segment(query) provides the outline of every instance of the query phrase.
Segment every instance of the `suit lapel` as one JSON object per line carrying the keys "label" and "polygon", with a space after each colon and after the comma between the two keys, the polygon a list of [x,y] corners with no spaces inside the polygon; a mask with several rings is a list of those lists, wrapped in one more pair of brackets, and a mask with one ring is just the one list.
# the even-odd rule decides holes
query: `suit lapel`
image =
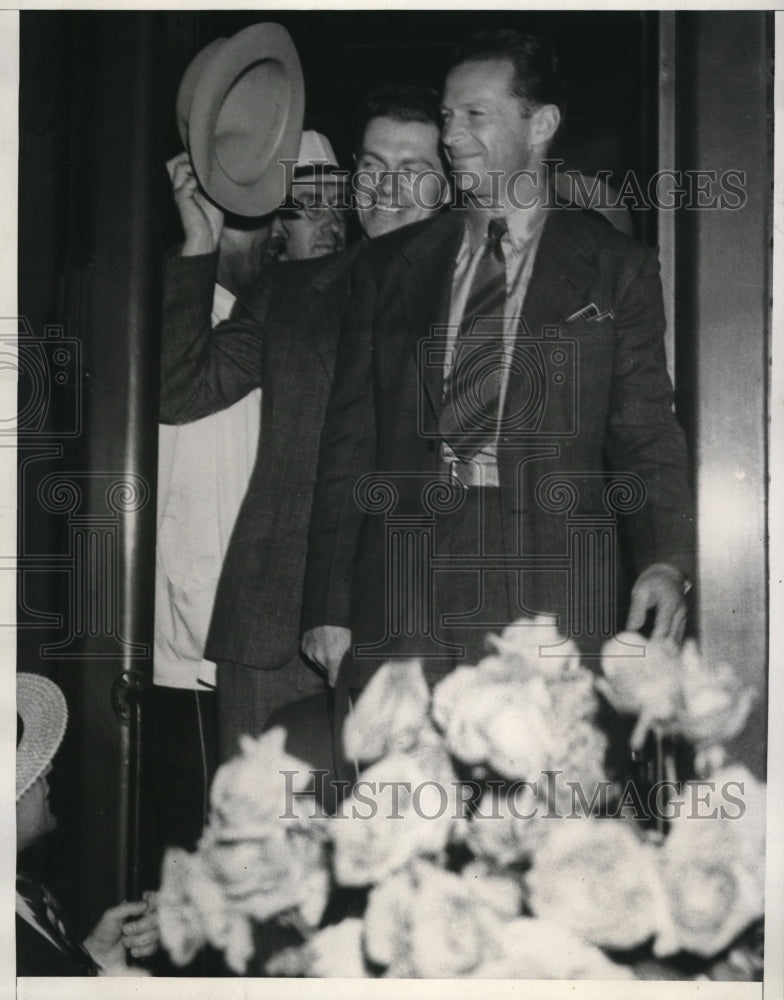
{"label": "suit lapel", "polygon": [[351,248],[326,259],[323,267],[318,270],[311,283],[315,293],[316,308],[318,321],[313,323],[313,336],[310,342],[311,346],[320,359],[330,379],[332,375],[336,345],[348,292],[348,286],[346,275],[350,270],[359,243]]}
{"label": "suit lapel", "polygon": [[[308,341],[308,346],[316,354],[330,379],[332,375],[335,351],[339,329],[339,317],[334,309],[328,309],[327,305],[332,303],[331,294],[327,291],[313,296],[312,309],[315,314],[311,322],[310,327],[312,334]],[[344,294],[341,299],[346,299]]]}
{"label": "suit lapel", "polygon": [[327,374],[331,378],[336,343],[343,309],[347,295],[347,282],[345,278],[353,259],[353,249],[315,261],[279,264],[276,279],[279,285],[276,297],[283,302],[274,320],[282,328],[276,332],[276,336],[286,336],[286,327],[291,327],[290,335],[299,330],[298,338],[305,350],[316,355]]}
{"label": "suit lapel", "polygon": [[[446,343],[446,326],[448,322],[455,262],[463,231],[462,218],[455,213],[444,213],[414,241],[402,249],[407,265],[400,274],[399,287],[411,331],[410,348],[436,421],[441,405],[444,361],[440,342]],[[436,348],[431,354],[429,344]]]}
{"label": "suit lapel", "polygon": [[596,272],[595,245],[585,230],[578,213],[570,213],[564,209],[551,209],[543,230],[528,290],[523,307],[523,315],[528,332],[532,337],[541,337],[543,328],[560,324],[575,311],[587,304],[585,296]]}
{"label": "suit lapel", "polygon": [[[550,337],[564,334],[565,319],[589,303],[589,291],[597,271],[595,243],[583,223],[579,212],[572,212],[562,209],[551,209],[544,226],[522,311],[523,327],[518,337],[517,347],[529,351],[529,365],[513,366],[510,377],[504,413],[528,413],[532,388],[530,379],[523,374],[532,362],[541,373],[543,393],[548,391],[548,374],[541,345]],[[527,341],[535,342],[534,356],[526,346]],[[544,406],[535,408],[541,417]]]}

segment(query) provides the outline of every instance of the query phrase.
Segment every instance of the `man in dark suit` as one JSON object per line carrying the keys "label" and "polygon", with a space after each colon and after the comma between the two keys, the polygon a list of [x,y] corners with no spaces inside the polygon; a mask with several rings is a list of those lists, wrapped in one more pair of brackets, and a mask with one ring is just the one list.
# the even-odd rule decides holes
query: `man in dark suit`
{"label": "man in dark suit", "polygon": [[[259,734],[271,712],[325,686],[321,668],[304,660],[299,652],[301,599],[310,512],[320,433],[331,385],[338,335],[350,289],[350,269],[355,249],[316,260],[288,262],[269,269],[256,294],[227,321],[211,329],[208,312],[215,278],[215,227],[210,204],[202,199],[187,216],[192,226],[181,255],[169,261],[165,286],[161,421],[171,423],[190,421],[230,405],[258,386],[262,386],[262,414],[258,456],[228,549],[217,592],[204,656],[217,662],[219,755],[223,761],[234,754],[240,733]],[[407,135],[406,156],[426,159],[445,184],[438,148],[437,106],[429,94],[407,88],[370,104],[365,133],[374,125],[379,149],[399,148]],[[323,735],[328,726],[323,697],[309,706],[308,728]],[[433,198],[417,218],[432,215],[439,205]]]}
{"label": "man in dark suit", "polygon": [[693,524],[684,439],[673,415],[662,340],[664,321],[657,261],[651,251],[621,235],[593,212],[556,207],[543,163],[564,111],[564,87],[555,55],[535,38],[506,31],[477,36],[457,56],[445,81],[442,139],[465,211],[454,211],[367,245],[354,264],[352,297],[336,366],[336,377],[323,435],[313,513],[304,606],[304,651],[347,687],[360,690],[380,664],[393,657],[421,656],[430,681],[485,654],[485,635],[525,615],[548,613],[591,654],[614,629],[616,520],[623,513],[637,573],[626,626],[634,630],[654,616],[654,636],[681,638],[685,621],[684,588],[693,566]]}

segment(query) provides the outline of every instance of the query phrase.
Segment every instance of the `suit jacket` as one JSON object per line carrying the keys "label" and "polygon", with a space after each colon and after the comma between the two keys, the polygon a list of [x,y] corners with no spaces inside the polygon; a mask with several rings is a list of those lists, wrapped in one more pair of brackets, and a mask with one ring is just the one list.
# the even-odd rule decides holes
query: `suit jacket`
{"label": "suit jacket", "polygon": [[160,420],[164,423],[185,423],[227,407],[258,386],[262,387],[262,417],[257,461],[232,534],[217,591],[205,652],[207,659],[228,660],[263,669],[280,668],[298,653],[301,598],[310,511],[320,435],[331,383],[338,335],[347,298],[353,250],[321,259],[272,266],[256,295],[213,331],[210,316],[217,255],[170,258],[165,277]]}
{"label": "suit jacket", "polygon": [[84,949],[74,948],[68,951],[63,951],[54,944],[40,931],[17,913],[15,917],[16,945],[16,976],[95,976],[98,971],[96,964]]}
{"label": "suit jacket", "polygon": [[[524,332],[517,336],[523,362],[510,375],[498,461],[506,554],[559,559],[569,550],[566,516],[607,517],[608,505],[631,511],[626,519],[637,572],[655,562],[668,562],[690,575],[693,570],[693,520],[684,437],[672,413],[672,388],[665,368],[663,309],[657,259],[651,251],[619,233],[594,213],[558,207],[548,211],[523,309]],[[447,323],[456,255],[464,232],[460,214],[450,213],[367,244],[355,261],[352,298],[338,355],[336,378],[323,436],[312,522],[303,621],[305,627],[327,624],[351,626],[355,640],[372,642],[384,635],[385,519],[394,492],[396,514],[422,514],[422,482],[441,475],[437,426],[443,379],[442,325]],[[565,578],[561,568],[523,574],[525,605],[530,611],[565,611]],[[379,516],[367,515],[353,499],[359,478],[373,471],[385,473],[389,486],[376,492]],[[623,486],[608,500],[605,464],[625,475]],[[529,408],[532,392],[538,393],[539,405]]]}

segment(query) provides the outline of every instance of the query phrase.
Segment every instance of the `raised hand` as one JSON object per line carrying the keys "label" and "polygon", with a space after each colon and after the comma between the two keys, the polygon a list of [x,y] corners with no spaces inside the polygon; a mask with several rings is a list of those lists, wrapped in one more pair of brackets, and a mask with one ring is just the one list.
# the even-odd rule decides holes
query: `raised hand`
{"label": "raised hand", "polygon": [[181,252],[183,256],[193,256],[217,251],[224,222],[224,213],[209,200],[199,185],[193,170],[188,154],[184,152],[170,159],[166,165],[172,184],[174,199],[178,209],[185,237],[185,241]]}

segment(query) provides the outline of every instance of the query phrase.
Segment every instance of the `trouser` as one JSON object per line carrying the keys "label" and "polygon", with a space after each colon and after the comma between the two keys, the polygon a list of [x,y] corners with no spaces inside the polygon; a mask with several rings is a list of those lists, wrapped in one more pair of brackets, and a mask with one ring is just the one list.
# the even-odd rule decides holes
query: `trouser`
{"label": "trouser", "polygon": [[427,681],[433,684],[461,663],[475,663],[488,653],[487,634],[500,631],[522,612],[516,609],[516,574],[492,559],[505,553],[500,489],[494,488],[469,488],[458,508],[435,516],[432,535],[432,561],[427,571],[411,566],[411,548],[387,546],[387,561],[379,571],[387,574],[387,606],[377,608],[372,620],[352,622],[354,644],[340,671],[348,673],[347,686],[362,689],[376,670],[390,658],[420,658]]}
{"label": "trouser", "polygon": [[207,819],[210,785],[216,769],[217,747],[215,693],[209,690],[200,691],[165,687],[153,685],[151,697],[154,740],[154,767],[152,773],[156,836],[159,859],[166,847],[177,846],[194,850]]}
{"label": "trouser", "polygon": [[[341,668],[335,690],[335,732],[340,733],[351,704],[355,701],[374,672],[391,658],[420,658],[430,688],[461,663],[474,664],[489,653],[487,634],[499,632],[521,613],[517,603],[516,576],[500,564],[493,568],[492,557],[505,553],[500,489],[490,487],[468,489],[458,510],[437,516],[434,527],[433,552],[440,568],[433,573],[431,586],[425,594],[425,612],[408,608],[407,621],[424,623],[422,630],[404,629],[393,635],[388,616],[374,624],[375,634],[363,633],[362,622],[353,632],[360,641],[354,643]],[[357,774],[356,763],[344,757],[340,740],[335,740],[336,770],[341,780],[354,781]],[[486,556],[486,564],[482,570],[466,567],[464,557]],[[382,634],[387,636],[380,655],[372,655],[367,651]],[[392,580],[404,575],[395,567],[385,566]]]}
{"label": "trouser", "polygon": [[217,675],[218,755],[220,762],[228,761],[239,752],[239,737],[244,734],[256,737],[261,734],[271,713],[296,700],[312,694],[323,693],[326,687],[324,679],[306,664],[298,655],[282,667],[271,670],[264,670],[231,661],[217,660]]}

